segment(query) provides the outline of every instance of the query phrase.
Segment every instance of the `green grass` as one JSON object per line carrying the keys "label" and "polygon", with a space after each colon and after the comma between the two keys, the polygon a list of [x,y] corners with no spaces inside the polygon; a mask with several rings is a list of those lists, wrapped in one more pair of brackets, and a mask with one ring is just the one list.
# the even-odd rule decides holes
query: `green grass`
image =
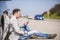
{"label": "green grass", "polygon": [[57,16],[57,14],[54,14],[49,17],[52,19],[60,19],[60,16]]}
{"label": "green grass", "polygon": [[[50,16],[49,15],[49,19],[60,19],[60,16],[57,16],[57,14],[54,14]],[[48,19],[48,14],[46,14],[44,15],[45,19]]]}
{"label": "green grass", "polygon": [[48,14],[45,14],[44,17],[46,20],[48,18]]}

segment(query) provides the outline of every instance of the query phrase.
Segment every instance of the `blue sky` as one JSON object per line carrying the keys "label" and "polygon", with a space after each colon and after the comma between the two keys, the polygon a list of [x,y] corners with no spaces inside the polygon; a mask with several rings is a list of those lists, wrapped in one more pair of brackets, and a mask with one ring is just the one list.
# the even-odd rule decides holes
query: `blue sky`
{"label": "blue sky", "polygon": [[53,6],[60,3],[60,0],[13,0],[11,1],[7,1],[6,4],[8,9],[10,9],[10,13],[11,13],[13,9],[17,8],[21,9],[22,16],[23,15],[32,15],[33,16],[37,14],[42,14],[43,12],[48,10],[52,8],[53,7],[55,7]]}

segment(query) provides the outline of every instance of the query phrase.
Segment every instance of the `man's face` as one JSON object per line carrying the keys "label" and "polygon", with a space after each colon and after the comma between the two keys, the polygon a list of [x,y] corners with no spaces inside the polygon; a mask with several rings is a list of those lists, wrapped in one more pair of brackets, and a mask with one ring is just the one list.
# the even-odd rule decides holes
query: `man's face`
{"label": "man's face", "polygon": [[18,18],[21,16],[21,12],[19,10],[16,15],[17,19]]}
{"label": "man's face", "polygon": [[8,15],[5,13],[3,13],[4,17],[6,17]]}

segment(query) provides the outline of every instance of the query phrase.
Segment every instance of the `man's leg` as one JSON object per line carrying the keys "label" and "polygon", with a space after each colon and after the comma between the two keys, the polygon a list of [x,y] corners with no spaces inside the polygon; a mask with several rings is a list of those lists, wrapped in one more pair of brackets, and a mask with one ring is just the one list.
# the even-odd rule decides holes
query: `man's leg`
{"label": "man's leg", "polygon": [[22,35],[24,34],[20,34],[19,37],[20,35],[19,40],[24,40],[29,38],[29,35],[24,35],[26,34]]}
{"label": "man's leg", "polygon": [[56,34],[47,34],[46,32],[46,34],[36,31],[31,31],[27,33],[29,34],[27,35],[35,35],[39,37],[47,38],[52,39],[50,38],[54,38],[58,35]]}
{"label": "man's leg", "polygon": [[44,34],[40,32],[36,31],[32,31],[28,32],[28,35],[33,36],[31,35],[35,35],[39,37],[46,37],[46,39],[49,35],[48,34]]}

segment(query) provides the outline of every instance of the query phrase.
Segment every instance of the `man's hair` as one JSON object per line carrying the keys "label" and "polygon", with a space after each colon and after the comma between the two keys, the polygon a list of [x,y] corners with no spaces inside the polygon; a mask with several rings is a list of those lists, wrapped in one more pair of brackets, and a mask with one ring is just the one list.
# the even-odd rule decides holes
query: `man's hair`
{"label": "man's hair", "polygon": [[6,10],[2,12],[4,13],[2,14],[7,14],[8,16],[8,11]]}
{"label": "man's hair", "polygon": [[22,10],[18,9],[14,9],[13,11],[13,15],[17,12]]}

